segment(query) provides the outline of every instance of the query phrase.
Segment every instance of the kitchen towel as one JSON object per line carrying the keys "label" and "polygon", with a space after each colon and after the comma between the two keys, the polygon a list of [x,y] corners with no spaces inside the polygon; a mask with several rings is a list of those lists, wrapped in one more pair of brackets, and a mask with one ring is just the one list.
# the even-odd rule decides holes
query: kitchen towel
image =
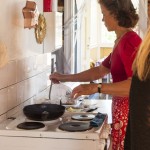
{"label": "kitchen towel", "polygon": [[103,113],[98,112],[94,118],[90,121],[90,126],[94,127],[98,127],[102,125],[107,115],[105,114],[101,114]]}

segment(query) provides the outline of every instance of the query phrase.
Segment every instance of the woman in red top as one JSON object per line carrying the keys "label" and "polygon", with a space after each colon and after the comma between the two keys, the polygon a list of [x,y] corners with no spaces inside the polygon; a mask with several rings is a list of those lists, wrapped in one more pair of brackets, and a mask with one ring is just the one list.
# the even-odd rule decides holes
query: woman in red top
{"label": "woman in red top", "polygon": [[55,74],[50,75],[50,79],[55,83],[59,83],[59,81],[87,82],[96,80],[103,77],[107,74],[111,73],[113,81],[113,83],[106,83],[98,84],[94,83],[90,84],[82,84],[73,89],[72,93],[72,97],[76,98],[81,95],[88,95],[100,92],[105,94],[109,94],[113,96],[112,101],[112,119],[113,117],[112,126],[112,135],[111,133],[112,141],[112,150],[124,150],[124,140],[126,128],[128,120],[128,97],[130,88],[132,73],[131,69],[132,63],[135,57],[136,52],[141,42],[141,39],[132,29],[137,23],[139,19],[135,9],[132,4],[131,0],[126,0],[126,2],[123,0],[99,0],[99,2],[103,16],[103,20],[108,31],[114,31],[116,34],[116,39],[114,45],[113,52],[103,61],[101,65],[82,72],[81,73],[65,75],[66,74],[53,73]]}

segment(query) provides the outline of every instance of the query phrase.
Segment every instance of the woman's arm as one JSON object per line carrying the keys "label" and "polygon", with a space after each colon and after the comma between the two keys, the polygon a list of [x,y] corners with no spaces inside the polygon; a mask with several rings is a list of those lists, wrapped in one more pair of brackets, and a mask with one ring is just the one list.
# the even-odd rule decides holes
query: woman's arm
{"label": "woman's arm", "polygon": [[[101,93],[106,94],[112,95],[113,96],[128,97],[129,95],[130,88],[131,82],[131,78],[128,79],[120,82],[112,83],[102,83],[101,89]],[[78,86],[73,89],[71,97],[76,98],[79,96],[84,95],[90,95],[98,92],[98,84],[97,84],[91,83],[93,84],[82,84]]]}
{"label": "woman's arm", "polygon": [[102,93],[104,94],[108,94],[114,96],[128,97],[129,95],[130,88],[131,84],[131,78],[127,78],[129,79],[120,82],[110,83],[106,84],[108,83],[103,83],[101,90]]}
{"label": "woman's arm", "polygon": [[80,73],[74,74],[61,74],[56,72],[50,75],[49,79],[50,77],[50,81],[51,80],[55,83],[57,82],[55,81],[60,82],[70,82],[68,81],[73,82],[88,82],[96,80],[101,78],[105,75],[109,73],[110,71],[109,69],[105,67],[101,64],[100,66],[91,68],[92,69],[89,69]]}

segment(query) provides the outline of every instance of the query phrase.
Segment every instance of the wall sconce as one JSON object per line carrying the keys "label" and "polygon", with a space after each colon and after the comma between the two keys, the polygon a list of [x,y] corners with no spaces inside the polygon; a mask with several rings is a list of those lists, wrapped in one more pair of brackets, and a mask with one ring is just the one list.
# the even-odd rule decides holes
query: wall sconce
{"label": "wall sconce", "polygon": [[39,12],[38,11],[36,3],[32,1],[26,1],[26,6],[23,8],[22,13],[23,11],[24,21],[24,28],[30,28],[28,29],[32,28],[35,28],[38,23]]}

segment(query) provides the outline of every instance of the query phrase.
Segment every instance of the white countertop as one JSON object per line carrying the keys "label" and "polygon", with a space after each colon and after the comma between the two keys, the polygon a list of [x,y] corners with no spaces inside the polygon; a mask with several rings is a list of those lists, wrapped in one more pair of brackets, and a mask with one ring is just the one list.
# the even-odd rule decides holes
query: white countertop
{"label": "white countertop", "polygon": [[[47,131],[35,131],[27,130],[29,131],[20,130],[6,129],[6,125],[11,122],[7,120],[6,124],[1,125],[0,132],[0,144],[3,150],[10,150],[15,149],[20,150],[21,147],[25,150],[32,150],[34,149],[41,150],[45,149],[46,150],[50,147],[52,148],[50,149],[55,149],[62,150],[71,149],[72,146],[74,146],[74,150],[81,150],[85,149],[88,150],[94,149],[92,150],[99,150],[99,148],[101,148],[105,146],[104,142],[107,137],[108,137],[110,127],[107,131],[107,126],[108,125],[104,124],[99,128],[95,128],[95,130],[84,132],[75,132],[77,133],[71,132],[67,132],[59,131],[56,127],[56,131],[51,130],[46,132]],[[110,100],[100,100],[102,99],[96,100],[92,99],[92,100],[85,99],[84,98],[83,103],[91,106],[93,105],[98,107],[98,109],[89,113],[98,113],[96,112],[104,113],[108,115],[108,123],[111,123],[112,119],[111,112],[111,107],[112,101]],[[42,142],[43,144],[44,142],[44,148],[43,146]],[[57,143],[61,143],[61,145],[59,144]],[[20,142],[15,142],[18,141]]]}
{"label": "white countertop", "polygon": [[84,103],[88,104],[86,105],[91,105],[96,104],[94,105],[98,106],[98,109],[92,112],[96,112],[105,113],[108,115],[108,124],[111,124],[112,122],[112,100],[99,99],[98,101],[98,99],[94,100],[95,99],[88,100],[90,99],[84,99]]}

